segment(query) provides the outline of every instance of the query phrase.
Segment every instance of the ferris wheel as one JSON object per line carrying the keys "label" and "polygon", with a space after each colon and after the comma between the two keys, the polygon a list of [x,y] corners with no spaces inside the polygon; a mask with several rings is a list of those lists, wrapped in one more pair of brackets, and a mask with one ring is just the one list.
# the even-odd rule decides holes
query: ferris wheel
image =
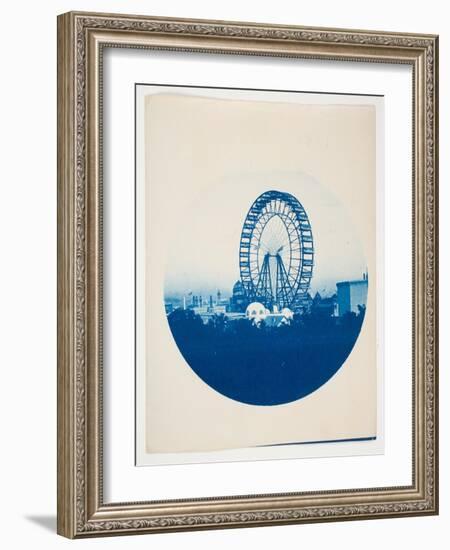
{"label": "ferris wheel", "polygon": [[307,293],[313,273],[314,257],[313,237],[310,223],[305,210],[299,201],[292,194],[271,190],[260,195],[251,206],[243,225],[240,242],[239,259],[241,280],[249,302],[257,301],[263,303],[267,309],[273,310],[274,306],[280,309],[287,307],[295,311],[301,308]]}

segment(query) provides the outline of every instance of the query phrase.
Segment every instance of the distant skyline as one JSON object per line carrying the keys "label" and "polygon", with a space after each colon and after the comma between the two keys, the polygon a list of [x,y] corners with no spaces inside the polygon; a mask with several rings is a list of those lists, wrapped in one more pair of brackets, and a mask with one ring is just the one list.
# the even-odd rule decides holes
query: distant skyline
{"label": "distant skyline", "polygon": [[[238,278],[230,288],[225,288],[214,286],[199,288],[192,287],[184,289],[180,289],[169,291],[165,290],[165,298],[176,297],[182,299],[183,296],[188,297],[192,295],[202,296],[204,298],[208,298],[212,295],[215,299],[219,290],[223,299],[232,297],[232,291],[234,284],[241,278]],[[363,280],[363,271],[360,276],[354,279],[345,279],[337,281],[326,281],[320,286],[311,284],[310,286],[309,293],[313,296],[318,292],[324,297],[331,296],[337,292],[336,283],[352,280]]]}
{"label": "distant skyline", "polygon": [[291,193],[302,203],[310,219],[315,247],[315,264],[309,292],[330,295],[335,292],[337,282],[362,278],[367,269],[366,262],[358,234],[344,206],[323,186],[312,178],[302,174],[276,172],[262,175],[250,174],[235,175],[221,182],[215,193],[205,190],[201,197],[191,197],[179,214],[185,221],[182,231],[178,232],[174,243],[170,246],[166,268],[165,296],[186,294],[190,291],[204,296],[215,295],[218,289],[224,294],[230,295],[234,284],[240,279],[239,264],[239,247],[242,225],[248,210],[253,202],[262,192],[273,189]]}

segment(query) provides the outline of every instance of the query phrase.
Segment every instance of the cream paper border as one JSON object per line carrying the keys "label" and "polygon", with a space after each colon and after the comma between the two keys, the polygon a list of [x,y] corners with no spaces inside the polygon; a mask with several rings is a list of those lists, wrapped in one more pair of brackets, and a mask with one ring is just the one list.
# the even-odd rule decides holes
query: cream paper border
{"label": "cream paper border", "polygon": [[[137,278],[137,431],[137,465],[160,464],[317,456],[374,454],[383,452],[381,331],[382,292],[373,292],[382,282],[382,251],[375,241],[374,219],[367,215],[371,210],[375,216],[375,172],[360,178],[369,163],[362,158],[353,181],[347,177],[339,190],[345,201],[361,201],[361,195],[354,186],[366,180],[365,208],[357,223],[363,237],[370,275],[368,311],[358,342],[343,368],[324,386],[309,396],[294,403],[273,407],[254,407],[225,398],[204,384],[185,363],[171,337],[163,309],[164,251],[171,243],[160,236],[166,233],[162,208],[152,207],[173,199],[183,200],[182,191],[190,190],[189,174],[183,173],[183,188],[178,182],[171,190],[163,174],[145,173],[143,158],[147,158],[142,139],[147,126],[156,139],[147,140],[147,150],[154,159],[152,171],[162,158],[157,149],[159,143],[171,143],[174,148],[191,147],[200,134],[183,119],[183,113],[195,113],[196,107],[223,113],[219,133],[211,119],[211,139],[224,139],[224,133],[237,130],[231,124],[226,128],[226,108],[243,113],[263,107],[266,115],[271,110],[275,119],[283,111],[318,123],[318,113],[335,108],[337,119],[344,108],[346,125],[335,129],[356,146],[364,139],[358,122],[359,134],[348,119],[366,117],[373,130],[365,138],[373,140],[367,150],[374,149],[377,138],[377,201],[379,206],[383,172],[382,154],[383,100],[377,97],[264,92],[139,86],[137,90]],[[270,446],[274,443],[362,438],[376,434],[377,440],[307,445]],[[151,283],[147,288],[142,275],[146,268],[145,257],[159,259],[151,268]],[[292,122],[287,124],[284,142],[280,143],[278,134],[276,146],[284,151],[292,142],[288,129]],[[328,154],[326,163],[321,162],[321,182],[331,178],[326,174],[327,166],[335,165]],[[150,230],[146,257],[145,224],[148,219],[159,231]],[[151,201],[146,200],[145,189],[151,184],[158,195]],[[143,125],[144,102],[151,102],[151,115]],[[199,182],[197,169],[197,184],[212,180],[210,162],[204,179]],[[377,208],[377,227],[382,229],[381,208]],[[316,126],[315,132],[326,135],[328,128]],[[154,290],[147,294],[147,308],[143,307],[145,291],[150,287]],[[147,357],[151,374],[149,378],[144,365]],[[153,326],[145,339],[145,324]],[[377,243],[382,242],[382,236],[377,232]],[[331,403],[333,415],[326,414]],[[166,185],[158,187],[157,181],[164,181]],[[145,208],[150,208],[150,216],[145,215]],[[151,442],[151,448],[145,445],[145,439]],[[151,314],[146,321],[145,310]],[[373,275],[376,271],[376,286]]]}

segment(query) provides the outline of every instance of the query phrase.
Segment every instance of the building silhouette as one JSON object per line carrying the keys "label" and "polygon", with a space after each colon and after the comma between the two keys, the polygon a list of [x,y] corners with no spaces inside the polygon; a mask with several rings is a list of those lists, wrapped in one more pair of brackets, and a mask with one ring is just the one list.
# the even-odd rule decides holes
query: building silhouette
{"label": "building silhouette", "polygon": [[345,281],[337,283],[337,297],[338,315],[342,316],[349,312],[359,313],[359,309],[358,306],[365,306],[367,301],[368,285],[368,278],[365,273],[362,280]]}
{"label": "building silhouette", "polygon": [[312,300],[310,308],[310,313],[316,316],[325,317],[334,317],[338,315],[337,306],[337,295],[335,294],[329,297],[322,297],[318,291]]}
{"label": "building silhouette", "polygon": [[230,299],[230,311],[235,312],[245,312],[248,303],[242,282],[238,280],[233,287],[232,295]]}

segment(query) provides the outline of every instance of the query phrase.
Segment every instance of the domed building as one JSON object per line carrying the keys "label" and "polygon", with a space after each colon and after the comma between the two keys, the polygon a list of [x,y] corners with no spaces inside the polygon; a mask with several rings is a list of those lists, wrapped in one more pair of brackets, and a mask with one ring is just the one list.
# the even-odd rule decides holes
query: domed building
{"label": "domed building", "polygon": [[254,323],[258,323],[266,319],[268,312],[264,305],[258,302],[253,302],[247,306],[245,314],[246,318],[253,321]]}
{"label": "domed building", "polygon": [[260,323],[264,321],[264,325],[267,327],[279,327],[290,324],[294,317],[294,313],[288,308],[283,308],[281,312],[270,312],[261,302],[253,302],[246,307],[245,317],[259,327]]}
{"label": "domed building", "polygon": [[239,279],[233,286],[232,296],[230,299],[230,310],[233,312],[245,312],[248,301],[247,300],[242,282]]}

